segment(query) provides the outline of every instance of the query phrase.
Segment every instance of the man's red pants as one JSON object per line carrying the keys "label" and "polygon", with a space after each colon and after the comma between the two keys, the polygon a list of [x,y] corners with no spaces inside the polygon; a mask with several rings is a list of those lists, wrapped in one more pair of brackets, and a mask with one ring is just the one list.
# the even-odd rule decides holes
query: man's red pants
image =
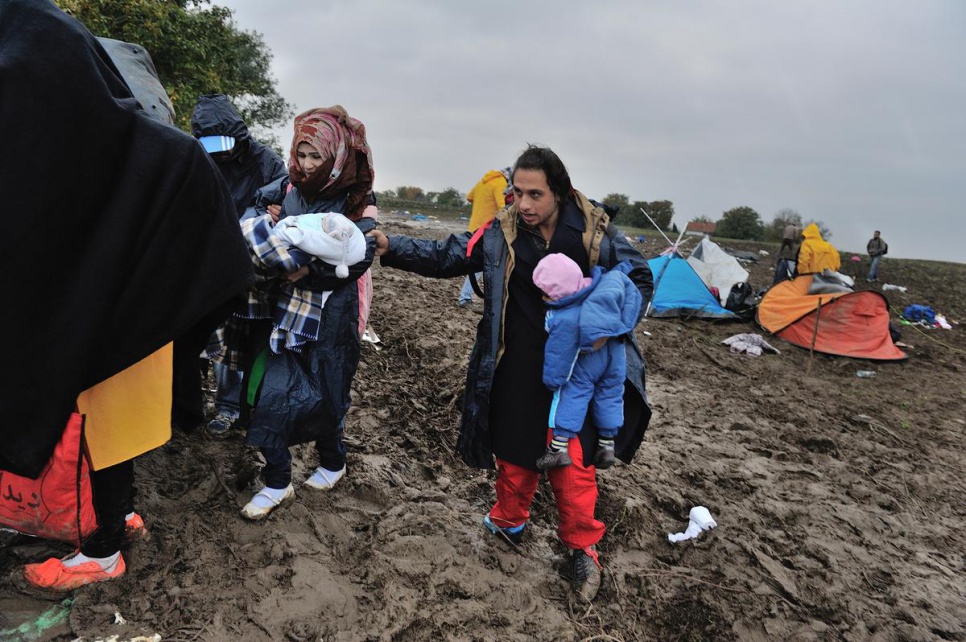
{"label": "man's red pants", "polygon": [[[559,516],[558,535],[567,547],[573,549],[583,549],[597,543],[604,535],[605,525],[594,517],[598,491],[596,481],[596,467],[583,467],[583,453],[579,439],[570,439],[568,449],[573,465],[548,470],[547,475],[552,488]],[[519,526],[529,520],[531,504],[536,491],[541,473],[502,460],[497,458],[497,477],[495,486],[497,501],[488,515],[495,525],[504,528]],[[548,443],[553,433],[548,430]]]}

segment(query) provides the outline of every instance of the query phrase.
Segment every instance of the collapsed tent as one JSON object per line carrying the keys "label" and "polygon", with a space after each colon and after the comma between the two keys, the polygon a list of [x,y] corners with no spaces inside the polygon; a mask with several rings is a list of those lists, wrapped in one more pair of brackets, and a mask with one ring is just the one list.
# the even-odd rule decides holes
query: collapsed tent
{"label": "collapsed tent", "polygon": [[736,283],[747,282],[749,274],[734,257],[730,255],[709,239],[704,238],[692,252],[687,261],[702,280],[710,288],[717,288],[721,305],[726,304],[731,289]]}
{"label": "collapsed tent", "polygon": [[645,316],[660,317],[676,317],[680,316],[713,319],[736,319],[735,314],[724,308],[718,301],[688,262],[679,253],[673,252],[647,260],[654,279],[654,291]]}
{"label": "collapsed tent", "polygon": [[761,327],[793,345],[808,349],[814,345],[815,351],[827,354],[875,360],[904,360],[908,356],[894,345],[889,329],[888,303],[881,293],[874,291],[849,291],[814,294],[808,294],[814,275],[809,274],[778,283],[765,294],[758,307],[757,320]]}

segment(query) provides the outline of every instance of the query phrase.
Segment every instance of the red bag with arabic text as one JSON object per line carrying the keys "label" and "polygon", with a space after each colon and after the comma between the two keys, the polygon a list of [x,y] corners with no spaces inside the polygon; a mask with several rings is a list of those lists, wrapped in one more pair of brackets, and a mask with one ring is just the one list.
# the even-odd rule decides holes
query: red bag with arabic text
{"label": "red bag with arabic text", "polygon": [[76,412],[71,414],[66,428],[49,461],[37,479],[28,479],[0,469],[0,525],[31,535],[79,544],[96,529],[97,525],[92,499],[89,464],[82,448],[84,416]]}

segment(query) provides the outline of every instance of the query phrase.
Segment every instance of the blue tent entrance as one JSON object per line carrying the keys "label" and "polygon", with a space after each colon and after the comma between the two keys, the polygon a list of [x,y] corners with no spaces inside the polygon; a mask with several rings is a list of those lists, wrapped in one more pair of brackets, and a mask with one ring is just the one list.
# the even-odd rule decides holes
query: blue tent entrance
{"label": "blue tent entrance", "polygon": [[735,319],[736,315],[723,307],[687,261],[677,252],[647,260],[654,279],[654,291],[646,316],[657,317],[693,317],[713,319]]}

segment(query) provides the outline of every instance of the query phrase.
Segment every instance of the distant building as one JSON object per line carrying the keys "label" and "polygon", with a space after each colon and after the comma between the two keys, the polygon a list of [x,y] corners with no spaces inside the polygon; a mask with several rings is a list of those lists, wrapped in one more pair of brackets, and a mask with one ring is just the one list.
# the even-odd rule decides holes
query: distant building
{"label": "distant building", "polygon": [[714,233],[715,227],[715,222],[710,222],[692,221],[687,223],[685,234],[690,235],[710,236]]}

